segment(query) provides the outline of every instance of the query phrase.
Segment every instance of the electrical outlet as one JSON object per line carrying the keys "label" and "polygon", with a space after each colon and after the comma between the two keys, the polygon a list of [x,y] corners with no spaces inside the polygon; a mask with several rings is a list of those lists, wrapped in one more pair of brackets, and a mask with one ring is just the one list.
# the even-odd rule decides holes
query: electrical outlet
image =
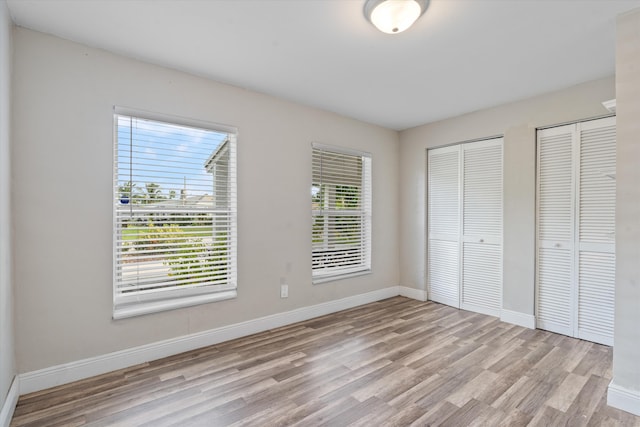
{"label": "electrical outlet", "polygon": [[288,296],[288,285],[284,284],[281,285],[280,296],[282,298],[287,298]]}

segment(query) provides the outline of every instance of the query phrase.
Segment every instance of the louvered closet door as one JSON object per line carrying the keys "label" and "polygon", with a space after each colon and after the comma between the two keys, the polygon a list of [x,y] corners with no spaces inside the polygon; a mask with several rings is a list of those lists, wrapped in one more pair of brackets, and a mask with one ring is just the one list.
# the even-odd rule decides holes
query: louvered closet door
{"label": "louvered closet door", "polygon": [[460,146],[429,150],[428,155],[428,267],[429,299],[459,308],[459,276],[460,264],[459,260],[460,246],[459,241],[460,227],[460,219],[459,215],[460,207]]}
{"label": "louvered closet door", "polygon": [[616,137],[615,118],[607,118],[543,130],[538,133],[538,224],[537,289],[536,311],[538,327],[544,329],[608,345],[613,345],[615,270],[615,178]]}
{"label": "louvered closet door", "polygon": [[580,143],[579,174],[578,245],[579,249],[577,262],[578,270],[577,312],[574,320],[577,327],[577,337],[613,346],[615,271],[615,205],[616,135],[615,118],[608,118],[579,124]]}
{"label": "louvered closet door", "polygon": [[502,215],[503,206],[502,138],[462,145],[463,163],[463,218],[462,285],[461,308],[499,317],[502,304]]}
{"label": "louvered closet door", "polygon": [[573,336],[573,255],[574,201],[573,145],[575,124],[538,131],[538,192],[537,196],[538,210],[537,287],[536,312],[537,326],[542,329]]}

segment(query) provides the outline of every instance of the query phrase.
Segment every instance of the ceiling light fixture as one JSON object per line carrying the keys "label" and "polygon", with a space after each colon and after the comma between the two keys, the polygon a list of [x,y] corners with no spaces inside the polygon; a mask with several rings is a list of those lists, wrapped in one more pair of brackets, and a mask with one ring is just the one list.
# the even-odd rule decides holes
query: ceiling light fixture
{"label": "ceiling light fixture", "polygon": [[388,34],[396,34],[404,31],[410,27],[426,10],[430,0],[366,0],[364,7],[364,15],[373,25],[381,31]]}

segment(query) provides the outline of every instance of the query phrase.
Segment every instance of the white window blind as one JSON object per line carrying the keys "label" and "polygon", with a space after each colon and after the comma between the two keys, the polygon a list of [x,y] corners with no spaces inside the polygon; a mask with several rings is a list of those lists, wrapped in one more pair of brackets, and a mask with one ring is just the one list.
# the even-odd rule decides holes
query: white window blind
{"label": "white window blind", "polygon": [[371,154],[317,144],[312,145],[312,213],[313,217],[312,236],[312,274],[314,283],[319,283],[336,277],[370,271],[371,267]]}
{"label": "white window blind", "polygon": [[114,175],[114,319],[229,298],[236,297],[237,258],[236,245],[236,163],[235,132],[209,127],[170,123],[122,113],[117,110],[115,116]]}

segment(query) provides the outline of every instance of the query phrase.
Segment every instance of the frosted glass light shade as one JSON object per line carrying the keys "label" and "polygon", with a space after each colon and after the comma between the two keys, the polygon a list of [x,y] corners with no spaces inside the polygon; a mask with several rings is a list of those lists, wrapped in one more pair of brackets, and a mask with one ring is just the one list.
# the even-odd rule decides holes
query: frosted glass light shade
{"label": "frosted glass light shade", "polygon": [[422,0],[366,0],[364,12],[366,17],[377,28],[384,33],[393,34],[399,33],[407,29],[423,14],[427,7],[428,1]]}

